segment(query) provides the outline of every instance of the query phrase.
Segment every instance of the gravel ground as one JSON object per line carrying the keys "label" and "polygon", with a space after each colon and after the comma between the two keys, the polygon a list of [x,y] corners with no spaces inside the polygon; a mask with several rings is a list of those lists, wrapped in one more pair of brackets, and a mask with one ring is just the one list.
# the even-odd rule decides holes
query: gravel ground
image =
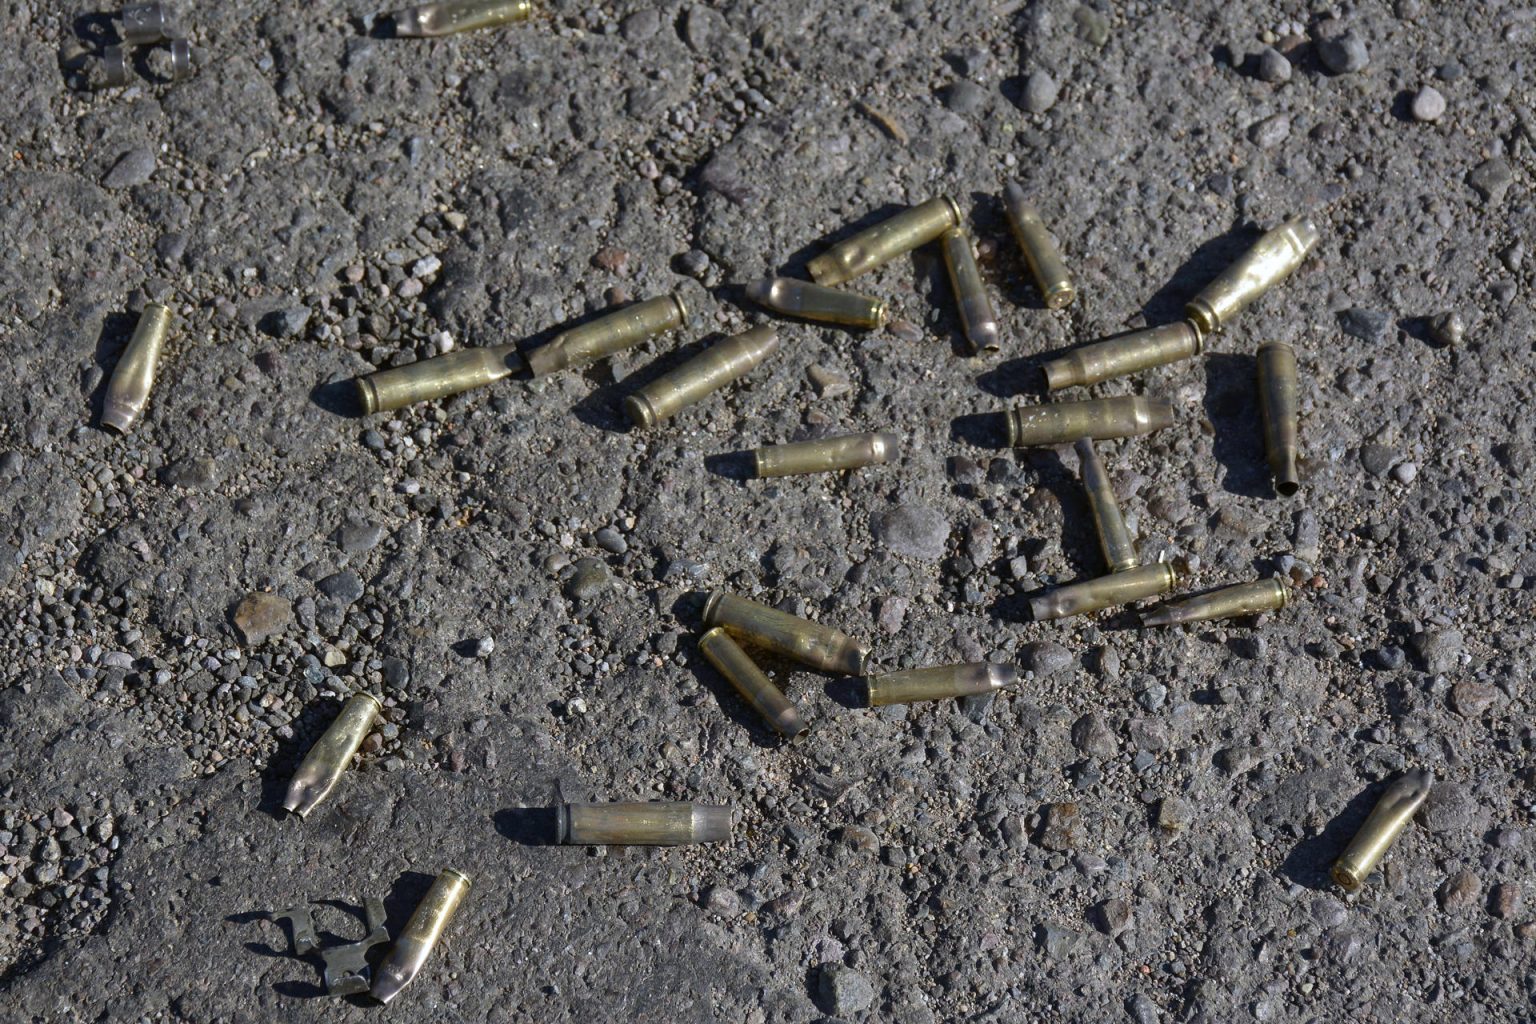
{"label": "gravel ground", "polygon": [[[1528,1021],[1536,994],[1531,679],[1536,548],[1531,441],[1536,10],[1514,4],[985,2],[568,4],[530,24],[438,41],[389,39],[367,0],[225,0],[183,12],[200,60],[192,79],[165,83],[161,51],[144,56],[128,89],[79,90],[106,22],[69,5],[7,0],[0,66],[0,331],[12,385],[0,391],[0,976],[7,1021],[364,1021],[377,1006],[331,999],[264,912],[315,899],[321,933],[360,938],[362,896],[384,895],[395,931],[440,867],[472,874],[472,897],[396,1013],[439,1021],[1443,1021]],[[1094,389],[1171,396],[1175,428],[1100,448],[1146,554],[1189,559],[1193,589],[1280,571],[1298,584],[1298,604],[1265,620],[1141,632],[1130,614],[1032,624],[1024,598],[1045,585],[1102,571],[1069,451],[1007,452],[993,414],[1037,397],[1040,360],[1082,340],[1167,320],[1260,230],[1312,210],[1324,239],[1306,265],[1191,362]],[[628,430],[620,400],[711,338],[759,321],[739,286],[773,269],[792,273],[850,226],[945,192],[970,216],[1004,324],[1001,354],[966,358],[935,251],[899,260],[854,286],[890,300],[897,320],[876,335],[786,324],[784,350],[742,385],[648,433]],[[813,726],[804,741],[781,746],[697,654],[699,591],[719,587],[787,606],[872,641],[881,668],[989,658],[1029,670],[1018,692],[961,704],[863,709],[845,681],[773,666]],[[361,420],[347,402],[350,377],[459,346],[540,340],[615,301],[682,289],[698,313],[689,328],[593,367]],[[736,806],[730,843],[668,850],[546,847],[540,810],[558,799],[698,799]],[[328,803],[302,823],[278,809],[289,773],[348,692],[382,692],[388,717]],[[764,443],[867,428],[901,432],[901,458],[851,475],[743,482],[715,457]],[[1325,873],[1385,780],[1414,765],[1442,780],[1372,886],[1348,898]],[[1303,376],[1301,495],[1273,497],[1258,432],[1253,352],[1264,339],[1295,343]],[[179,312],[149,409],[127,438],[97,428],[104,379],[146,301]],[[1023,275],[996,197],[1009,177],[1036,192],[1080,285],[1076,305],[1048,313]]]}

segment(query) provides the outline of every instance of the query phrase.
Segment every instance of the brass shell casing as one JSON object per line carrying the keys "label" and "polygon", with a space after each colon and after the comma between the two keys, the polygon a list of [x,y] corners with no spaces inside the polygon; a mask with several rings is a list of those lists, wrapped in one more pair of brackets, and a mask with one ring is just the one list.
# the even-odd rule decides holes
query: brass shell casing
{"label": "brass shell casing", "polygon": [[759,305],[778,313],[813,321],[869,329],[883,327],[888,321],[888,308],[883,300],[786,277],[777,277],[754,282],[745,287],[747,296]]}
{"label": "brass shell casing", "polygon": [[1109,477],[1090,440],[1085,438],[1076,442],[1074,448],[1079,458],[1080,476],[1087,496],[1097,535],[1109,570],[1114,574],[1136,567],[1139,563],[1135,545],[1121,513]]}
{"label": "brass shell casing", "polygon": [[650,338],[685,324],[689,314],[681,295],[672,294],[638,302],[561,333],[549,342],[526,355],[526,363],[534,376],[541,376],[563,369],[583,365],[635,346]]}
{"label": "brass shell casing", "polygon": [[1186,316],[1207,336],[1223,330],[1237,314],[1275,285],[1284,280],[1300,265],[1319,240],[1319,232],[1314,222],[1307,216],[1297,216],[1261,236],[1254,245],[1200,292],[1186,305]]}
{"label": "brass shell casing", "polygon": [[394,23],[396,35],[404,37],[437,37],[482,28],[523,21],[531,17],[534,5],[530,0],[442,0],[442,2],[423,4],[395,14]]}
{"label": "brass shell casing", "polygon": [[744,376],[778,350],[780,341],[777,331],[770,325],[759,325],[735,336],[722,340],[675,369],[647,384],[624,400],[624,408],[631,421],[638,427],[650,427],[708,396],[728,384]]}
{"label": "brass shell casing", "polygon": [[900,437],[892,432],[867,432],[807,441],[760,447],[753,452],[755,475],[760,478],[819,473],[853,469],[887,462],[895,452]]}
{"label": "brass shell casing", "polygon": [[1024,189],[1016,181],[1005,185],[1003,200],[1008,221],[1047,308],[1060,309],[1072,303],[1076,295],[1076,289],[1061,257],[1059,249],[1036,209],[1028,200]]}
{"label": "brass shell casing", "polygon": [[685,803],[659,802],[564,804],[557,809],[558,843],[569,845],[619,845],[664,846],[698,844],[729,840],[731,812],[730,807]]}
{"label": "brass shell casing", "polygon": [[382,703],[370,693],[356,693],[346,701],[340,713],[305,756],[291,780],[283,805],[285,809],[304,818],[329,795],[382,713]]}
{"label": "brass shell casing", "polygon": [[947,229],[940,238],[945,263],[957,303],[963,330],[973,353],[997,351],[1000,347],[998,318],[980,274],[970,238],[961,228]]}
{"label": "brass shell casing", "polygon": [[1032,615],[1036,621],[1046,621],[1087,613],[1144,599],[1168,592],[1177,584],[1178,572],[1169,563],[1155,562],[1105,576],[1056,587],[1029,602]]}
{"label": "brass shell casing", "polygon": [[1142,616],[1142,626],[1161,626],[1253,615],[1284,608],[1291,602],[1292,594],[1290,587],[1283,580],[1271,578],[1228,586],[1208,593],[1168,602]]}
{"label": "brass shell casing", "polygon": [[709,661],[733,686],[746,702],[783,736],[793,739],[805,733],[807,727],[798,709],[752,660],[723,627],[714,627],[700,638],[699,647]]}
{"label": "brass shell casing", "polygon": [[419,904],[387,955],[378,967],[370,990],[372,997],[387,1004],[419,973],[472,887],[469,877],[454,869],[446,869],[441,872]]}
{"label": "brass shell casing", "polygon": [[869,705],[873,707],[932,700],[938,700],[985,694],[1012,687],[1018,682],[1019,674],[1015,666],[981,663],[968,663],[907,670],[867,677],[866,684]]}
{"label": "brass shell casing", "polygon": [[123,42],[130,46],[142,46],[159,42],[169,36],[166,11],[162,3],[139,3],[126,6],[121,10]]}
{"label": "brass shell casing", "polygon": [[105,396],[101,417],[102,426],[116,433],[126,433],[144,410],[155,379],[157,364],[169,332],[172,314],[166,305],[150,302],[145,308],[130,340],[113,371]]}
{"label": "brass shell casing", "polygon": [[862,675],[869,655],[868,648],[838,630],[788,613],[764,604],[716,590],[705,602],[702,618],[707,627],[724,627],[732,636],[822,671],[854,675]]}
{"label": "brass shell casing", "polygon": [[1359,831],[1332,867],[1332,877],[1341,887],[1352,891],[1360,889],[1427,798],[1434,781],[1431,773],[1420,768],[1405,773],[1385,790]]}
{"label": "brass shell casing", "polygon": [[1260,347],[1257,358],[1261,411],[1267,459],[1277,493],[1288,498],[1299,490],[1299,478],[1297,466],[1299,397],[1296,356],[1292,346],[1283,342],[1270,342]]}
{"label": "brass shell casing", "polygon": [[1013,409],[1006,414],[1010,447],[1021,447],[1069,443],[1083,438],[1106,439],[1141,435],[1172,425],[1173,409],[1169,400],[1142,396],[1115,397],[1029,406]]}
{"label": "brass shell casing", "polygon": [[1042,365],[1048,389],[1054,391],[1071,386],[1085,386],[1196,356],[1204,350],[1204,337],[1190,320],[1177,323],[1150,328],[1087,344]]}
{"label": "brass shell casing", "polygon": [[943,232],[961,223],[960,209],[950,197],[940,196],[909,208],[833,246],[807,263],[807,270],[818,285],[832,287],[846,282],[871,271],[895,258],[939,237]]}
{"label": "brass shell casing", "polygon": [[512,375],[522,367],[522,360],[514,343],[500,346],[465,349],[451,352],[403,366],[379,371],[356,379],[359,400],[365,414],[387,411],[456,394],[489,384]]}
{"label": "brass shell casing", "polygon": [[101,68],[102,75],[101,80],[102,87],[117,87],[126,85],[129,80],[129,66],[127,50],[124,45],[110,45],[103,48]]}

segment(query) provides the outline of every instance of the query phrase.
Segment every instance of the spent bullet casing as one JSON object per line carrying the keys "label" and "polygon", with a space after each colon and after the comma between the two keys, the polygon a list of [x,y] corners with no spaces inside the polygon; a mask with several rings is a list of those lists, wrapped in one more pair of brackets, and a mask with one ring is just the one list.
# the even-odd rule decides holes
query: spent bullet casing
{"label": "spent bullet casing", "polygon": [[807,269],[817,284],[830,287],[844,283],[870,271],[941,236],[945,231],[960,224],[961,218],[958,206],[948,196],[941,196],[904,210],[837,244],[807,263]]}
{"label": "spent bullet casing", "polygon": [[756,476],[760,478],[818,473],[860,468],[865,466],[884,463],[894,454],[899,438],[892,432],[869,432],[762,447],[754,450],[753,455]]}
{"label": "spent bullet casing", "polygon": [[1167,427],[1173,422],[1173,408],[1169,400],[1140,396],[1115,397],[1019,407],[1007,413],[1009,443],[1013,448],[1068,443],[1084,438],[1107,439],[1141,435]]}
{"label": "spent bullet casing", "polygon": [[1272,578],[1228,586],[1208,593],[1168,602],[1141,617],[1143,626],[1161,626],[1253,615],[1286,607],[1291,601],[1291,588],[1281,580]]}
{"label": "spent bullet casing", "polygon": [[303,818],[324,800],[334,787],[382,713],[382,703],[371,694],[357,693],[347,700],[338,716],[305,756],[292,779],[283,804],[285,809]]}
{"label": "spent bullet casing", "polygon": [[171,76],[173,80],[180,81],[190,76],[193,69],[193,57],[190,42],[185,37],[170,40],[169,50],[171,61]]}
{"label": "spent bullet casing", "polygon": [[1136,567],[1139,563],[1135,545],[1121,513],[1108,475],[1090,440],[1085,438],[1076,442],[1074,447],[1079,459],[1080,475],[1088,500],[1101,548],[1110,571],[1115,574]]}
{"label": "spent bullet casing", "polygon": [[759,325],[741,334],[722,340],[675,369],[647,384],[625,399],[624,408],[631,421],[639,427],[653,426],[750,372],[779,348],[780,340],[776,330],[768,325]]}
{"label": "spent bullet casing", "polygon": [[165,39],[168,35],[166,11],[161,3],[140,3],[123,7],[121,14],[123,26],[122,35],[124,43],[133,46],[153,44]]}
{"label": "spent bullet casing", "polygon": [[807,728],[797,708],[752,660],[723,627],[714,627],[700,638],[699,647],[706,657],[749,704],[783,736],[793,739],[806,732]]}
{"label": "spent bullet casing", "polygon": [[452,869],[445,869],[437,877],[415,910],[387,955],[377,968],[370,990],[373,998],[387,1004],[419,973],[471,888],[469,876]]}
{"label": "spent bullet casing", "polygon": [[1319,238],[1318,228],[1308,216],[1298,216],[1261,236],[1258,241],[1187,304],[1185,313],[1205,336],[1224,330],[1235,316],[1274,285],[1282,281],[1296,269],[1315,246]]}
{"label": "spent bullet casing", "polygon": [[102,426],[120,434],[126,433],[144,410],[155,379],[157,364],[169,333],[172,316],[169,307],[158,303],[148,303],[130,340],[114,369],[105,397],[101,417]]}
{"label": "spent bullet casing", "polygon": [[1013,687],[1018,682],[1018,671],[1014,666],[983,663],[968,663],[907,670],[868,677],[866,681],[868,700],[871,707],[931,700],[938,700],[986,694]]}
{"label": "spent bullet casing", "polygon": [[492,347],[472,348],[451,352],[403,366],[380,371],[357,379],[358,396],[365,415],[391,410],[456,394],[489,384],[511,375],[521,368],[522,361],[514,343]]}
{"label": "spent bullet casing", "polygon": [[684,845],[725,841],[730,837],[730,807],[685,803],[655,802],[630,803],[563,804],[557,810],[558,843],[570,845],[618,845],[661,846]]}
{"label": "spent bullet casing", "polygon": [[995,351],[1000,348],[997,315],[979,272],[970,238],[959,227],[946,230],[941,237],[942,250],[948,274],[956,299],[963,329],[973,353]]}
{"label": "spent bullet casing", "polygon": [[526,362],[533,375],[540,376],[566,368],[580,366],[617,353],[686,323],[689,312],[680,295],[672,294],[638,302],[561,333],[545,345],[527,354]]}
{"label": "spent bullet casing", "polygon": [[1071,386],[1085,386],[1196,356],[1204,350],[1204,337],[1191,321],[1145,329],[1087,344],[1043,365],[1048,390],[1054,391]]}
{"label": "spent bullet casing", "polygon": [[1298,459],[1298,382],[1296,356],[1292,346],[1283,342],[1270,342],[1260,347],[1257,358],[1262,420],[1267,459],[1276,491],[1283,496],[1292,496],[1299,490]]}
{"label": "spent bullet casing", "polygon": [[127,84],[129,77],[129,66],[126,48],[121,45],[110,45],[103,49],[101,69],[102,73],[102,83],[104,87],[117,87]]}
{"label": "spent bullet casing", "polygon": [[753,282],[746,287],[747,296],[758,304],[775,312],[812,321],[872,329],[884,326],[889,318],[885,301],[791,278],[777,277]]}
{"label": "spent bullet casing", "polygon": [[1015,182],[1010,182],[1004,189],[1004,206],[1010,226],[1046,306],[1051,309],[1060,309],[1072,303],[1077,292],[1055,242],[1036,209],[1028,200],[1024,189]]}
{"label": "spent bullet casing", "polygon": [[435,37],[527,20],[533,14],[533,3],[529,0],[443,0],[443,2],[419,5],[394,15],[395,33],[401,37]]}
{"label": "spent bullet casing", "polygon": [[1087,613],[1144,599],[1168,592],[1177,582],[1178,572],[1170,563],[1154,562],[1102,577],[1059,586],[1029,601],[1031,612],[1035,621],[1046,621]]}
{"label": "spent bullet casing", "polygon": [[854,675],[863,674],[869,653],[868,648],[842,632],[758,602],[718,591],[711,594],[705,602],[702,618],[707,627],[722,627],[734,637],[819,670]]}
{"label": "spent bullet casing", "polygon": [[1433,775],[1426,770],[1416,769],[1406,773],[1386,789],[1356,835],[1332,867],[1332,878],[1342,887],[1351,891],[1360,889],[1428,796],[1433,783]]}

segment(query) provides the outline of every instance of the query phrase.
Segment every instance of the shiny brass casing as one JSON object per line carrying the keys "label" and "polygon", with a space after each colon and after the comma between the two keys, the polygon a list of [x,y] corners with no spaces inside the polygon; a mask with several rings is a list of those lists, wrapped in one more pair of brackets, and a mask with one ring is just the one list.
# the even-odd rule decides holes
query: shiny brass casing
{"label": "shiny brass casing", "polygon": [[1319,232],[1314,222],[1307,216],[1297,216],[1261,236],[1254,245],[1187,304],[1186,315],[1205,336],[1224,330],[1236,315],[1269,289],[1289,276],[1301,263],[1319,241]]}
{"label": "shiny brass casing", "polygon": [[1028,200],[1024,189],[1016,181],[1005,185],[1003,199],[1008,221],[1045,304],[1050,309],[1061,309],[1072,303],[1076,295],[1076,290],[1055,242],[1036,209]]}
{"label": "shiny brass casing", "polygon": [[776,329],[769,325],[759,325],[735,336],[722,340],[675,369],[647,384],[624,400],[624,408],[631,421],[638,427],[650,427],[745,375],[779,349],[780,341]]}
{"label": "shiny brass casing", "polygon": [[895,258],[939,237],[944,231],[959,224],[961,216],[958,206],[948,196],[940,196],[909,208],[831,247],[825,252],[807,263],[807,270],[817,284],[829,287],[839,285],[871,271]]}
{"label": "shiny brass casing", "polygon": [[1088,500],[1101,548],[1110,571],[1117,574],[1140,564],[1135,545],[1121,513],[1108,475],[1090,440],[1085,438],[1076,442],[1074,447],[1079,459],[1080,475]]}
{"label": "shiny brass casing", "polygon": [[753,450],[755,475],[761,478],[848,470],[886,462],[895,453],[899,438],[894,432],[869,432],[832,437],[809,441],[767,446]]}
{"label": "shiny brass casing", "polygon": [[356,379],[359,400],[366,415],[391,410],[456,394],[489,384],[512,375],[522,367],[522,360],[514,343],[491,347],[471,348],[450,352],[404,366],[379,371]]}
{"label": "shiny brass casing", "polygon": [[1253,615],[1286,607],[1292,599],[1291,589],[1283,580],[1271,578],[1228,586],[1208,593],[1170,601],[1142,616],[1142,626],[1159,626]]}
{"label": "shiny brass casing", "polygon": [[1015,686],[1020,676],[1015,666],[983,663],[967,663],[906,670],[867,677],[866,684],[869,705],[874,707],[903,703],[954,698],[990,693]]}
{"label": "shiny brass casing", "polygon": [[1385,790],[1361,828],[1332,868],[1332,877],[1341,887],[1352,891],[1360,889],[1428,796],[1434,780],[1430,772],[1419,768],[1407,772]]}
{"label": "shiny brass casing", "polygon": [[532,15],[534,6],[531,0],[442,0],[442,2],[423,4],[395,14],[394,23],[396,35],[404,37],[438,37],[471,30],[527,20]]}
{"label": "shiny brass casing", "polygon": [[471,888],[469,876],[452,869],[446,869],[441,872],[419,904],[387,955],[378,967],[370,990],[373,998],[387,1004],[419,973]]}
{"label": "shiny brass casing", "polygon": [[1283,342],[1270,342],[1260,347],[1257,358],[1261,411],[1267,459],[1277,493],[1288,498],[1299,491],[1298,458],[1298,421],[1299,405],[1297,363],[1293,346]]}
{"label": "shiny brass casing", "polygon": [[1019,407],[1006,413],[1010,447],[1021,447],[1069,443],[1083,438],[1106,439],[1141,435],[1172,425],[1173,409],[1169,400],[1142,396],[1120,396],[1116,397]]}
{"label": "shiny brass casing", "polygon": [[940,238],[945,263],[957,303],[963,330],[973,353],[997,351],[1000,347],[998,320],[993,304],[987,292],[979,271],[970,239],[962,229],[957,227],[946,230]]}
{"label": "shiny brass casing", "polygon": [[1054,391],[1071,386],[1085,386],[1200,355],[1204,348],[1203,336],[1191,321],[1150,328],[1087,344],[1042,365],[1048,389]]}
{"label": "shiny brass casing", "polygon": [[724,627],[732,636],[819,670],[850,675],[862,675],[868,658],[868,648],[838,630],[802,618],[761,603],[716,590],[705,602],[702,618],[707,627]]}
{"label": "shiny brass casing", "polygon": [[889,318],[886,302],[870,297],[785,277],[777,277],[754,282],[745,287],[747,296],[760,305],[775,312],[812,321],[869,329],[883,327]]}
{"label": "shiny brass casing", "polygon": [[526,362],[533,375],[540,376],[566,368],[580,366],[617,353],[686,323],[688,312],[681,295],[673,294],[638,302],[561,333],[545,345],[526,354]]}
{"label": "shiny brass casing", "polygon": [[711,664],[729,681],[742,697],[781,735],[792,739],[806,733],[807,727],[797,708],[750,658],[722,627],[714,627],[700,638],[699,647]]}
{"label": "shiny brass casing", "polygon": [[659,802],[564,804],[557,809],[558,842],[569,845],[615,845],[668,846],[719,842],[729,839],[731,812],[730,807],[685,803]]}
{"label": "shiny brass casing", "polygon": [[292,779],[283,804],[284,808],[304,818],[330,793],[382,713],[382,703],[370,693],[356,693],[346,701],[339,715],[305,756]]}
{"label": "shiny brass casing", "polygon": [[1091,612],[1140,600],[1167,592],[1175,586],[1178,576],[1177,570],[1169,563],[1155,562],[1105,576],[1060,586],[1030,600],[1031,614],[1036,621],[1047,621]]}
{"label": "shiny brass casing", "polygon": [[130,340],[113,371],[105,396],[101,418],[102,426],[119,434],[126,433],[144,409],[155,379],[157,364],[170,328],[172,313],[168,307],[159,303],[148,303],[145,308]]}

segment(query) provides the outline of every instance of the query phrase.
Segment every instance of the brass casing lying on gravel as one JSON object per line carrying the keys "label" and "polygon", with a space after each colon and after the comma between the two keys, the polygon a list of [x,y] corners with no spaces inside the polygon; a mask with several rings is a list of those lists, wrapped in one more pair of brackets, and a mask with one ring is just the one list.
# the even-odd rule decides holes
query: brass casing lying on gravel
{"label": "brass casing lying on gravel", "polygon": [[1292,346],[1283,342],[1270,342],[1260,347],[1257,359],[1262,421],[1268,463],[1277,493],[1289,497],[1299,491],[1299,477],[1297,468],[1299,395],[1296,356]]}
{"label": "brass casing lying on gravel", "polygon": [[1277,579],[1265,579],[1228,586],[1208,593],[1168,602],[1141,617],[1143,626],[1161,626],[1253,615],[1286,607],[1291,602],[1291,589],[1284,581]]}
{"label": "brass casing lying on gravel", "polygon": [[895,258],[935,239],[962,221],[956,202],[946,196],[940,196],[904,210],[833,246],[807,263],[807,270],[818,285],[832,287],[846,282],[871,271]]}
{"label": "brass casing lying on gravel", "polygon": [[1014,666],[983,663],[967,663],[906,670],[868,677],[866,684],[869,705],[873,707],[921,701],[946,699],[985,694],[1012,687],[1018,682],[1018,671]]}
{"label": "brass casing lying on gravel", "polygon": [[512,375],[522,367],[522,360],[514,343],[500,346],[467,349],[451,352],[403,366],[380,371],[357,379],[358,395],[365,415],[391,410],[464,392]]}
{"label": "brass casing lying on gravel", "polygon": [[869,432],[832,437],[809,441],[766,446],[754,450],[753,455],[756,476],[760,478],[817,473],[854,469],[886,462],[894,453],[899,440],[898,435],[888,432]]}
{"label": "brass casing lying on gravel", "polygon": [[805,733],[807,727],[798,709],[752,660],[723,627],[715,627],[699,639],[699,647],[709,661],[733,686],[746,702],[783,736],[793,739]]}
{"label": "brass casing lying on gravel", "polygon": [[1090,440],[1085,438],[1075,442],[1074,448],[1079,458],[1080,476],[1087,496],[1097,535],[1109,569],[1113,574],[1137,567],[1139,563],[1134,542],[1121,514],[1109,477]]}
{"label": "brass casing lying on gravel", "polygon": [[1361,828],[1332,868],[1332,877],[1337,884],[1350,891],[1360,889],[1426,799],[1433,784],[1433,775],[1424,769],[1408,771],[1385,790]]}
{"label": "brass casing lying on gravel", "polygon": [[770,606],[716,590],[707,598],[703,611],[703,620],[707,627],[723,627],[733,636],[768,651],[790,658],[815,669],[852,675],[862,675],[868,656],[868,648],[838,630],[779,610]]}
{"label": "brass casing lying on gravel", "polygon": [[150,302],[145,308],[130,340],[113,371],[105,396],[101,418],[102,425],[119,434],[127,432],[144,409],[154,382],[158,362],[170,328],[172,313],[166,305]]}
{"label": "brass casing lying on gravel", "polygon": [[787,277],[777,277],[754,282],[746,287],[746,294],[753,301],[775,312],[817,322],[872,329],[884,326],[889,318],[885,301]]}
{"label": "brass casing lying on gravel", "polygon": [[997,351],[1000,347],[997,314],[980,275],[970,237],[961,229],[957,227],[945,230],[940,240],[946,268],[955,296],[964,333],[973,353]]}
{"label": "brass casing lying on gravel", "polygon": [[1037,621],[1052,620],[1091,612],[1136,601],[1168,592],[1177,583],[1178,571],[1169,563],[1155,562],[1105,576],[1056,587],[1029,602],[1033,618]]}
{"label": "brass casing lying on gravel", "polygon": [[1308,216],[1298,216],[1261,236],[1248,250],[1191,300],[1186,307],[1186,316],[1207,336],[1223,330],[1235,316],[1272,287],[1285,279],[1300,265],[1319,240],[1318,228]]}
{"label": "brass casing lying on gravel", "polygon": [[1042,367],[1049,390],[1054,391],[1071,386],[1085,386],[1200,355],[1204,348],[1204,338],[1190,320],[1173,324],[1150,328],[1087,344],[1045,363]]}
{"label": "brass casing lying on gravel", "polygon": [[526,362],[533,375],[540,376],[567,368],[580,366],[617,353],[686,323],[688,312],[681,296],[674,294],[653,298],[627,306],[590,322],[563,332],[549,342],[526,355]]}
{"label": "brass casing lying on gravel", "polygon": [[1018,407],[1006,413],[1010,447],[1023,447],[1071,443],[1083,438],[1106,439],[1141,435],[1169,426],[1173,421],[1173,407],[1168,400],[1141,396],[1116,397]]}
{"label": "brass casing lying on gravel", "polygon": [[1004,186],[1003,202],[1009,223],[1045,304],[1050,309],[1061,309],[1075,301],[1076,290],[1055,242],[1036,209],[1028,200],[1024,189],[1015,181]]}
{"label": "brass casing lying on gravel", "polygon": [[384,1003],[390,1002],[419,973],[471,888],[469,877],[454,869],[446,869],[441,872],[419,904],[387,955],[379,965],[370,990],[373,997]]}
{"label": "brass casing lying on gravel", "polygon": [[731,811],[729,807],[687,803],[641,802],[630,803],[563,804],[557,810],[558,842],[569,845],[631,845],[654,846],[684,845],[724,841],[729,838]]}
{"label": "brass casing lying on gravel", "polygon": [[528,0],[442,0],[442,2],[423,4],[395,14],[393,19],[396,35],[404,37],[435,37],[527,20],[533,13],[533,3]]}
{"label": "brass casing lying on gravel", "polygon": [[699,401],[728,384],[744,376],[778,350],[781,340],[771,325],[759,325],[740,334],[718,342],[680,366],[647,384],[624,400],[624,408],[631,421],[638,427],[650,427]]}
{"label": "brass casing lying on gravel", "polygon": [[382,713],[382,703],[371,694],[359,693],[349,698],[343,706],[341,712],[306,755],[292,778],[283,806],[303,818],[325,799],[334,787]]}

